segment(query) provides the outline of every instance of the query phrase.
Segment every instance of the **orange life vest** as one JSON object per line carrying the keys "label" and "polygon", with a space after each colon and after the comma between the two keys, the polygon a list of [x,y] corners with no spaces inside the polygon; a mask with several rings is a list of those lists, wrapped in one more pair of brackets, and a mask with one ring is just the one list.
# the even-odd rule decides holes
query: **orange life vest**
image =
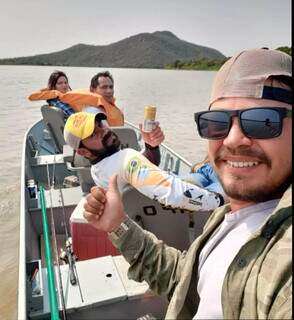
{"label": "orange life vest", "polygon": [[57,90],[42,89],[33,93],[28,97],[30,101],[41,100],[47,100],[57,98],[61,101],[70,105],[74,111],[78,112],[82,110],[85,106],[101,107],[105,110],[107,117],[107,121],[110,126],[124,126],[124,116],[121,110],[114,104],[108,102],[100,95],[93,93],[88,90],[84,89],[69,91],[66,93],[62,93]]}
{"label": "orange life vest", "polygon": [[38,91],[32,93],[28,98],[30,101],[47,100],[58,98],[64,94],[57,90],[50,90],[46,88],[45,88]]}
{"label": "orange life vest", "polygon": [[64,102],[69,104],[75,111],[82,111],[83,107],[90,106],[98,107],[102,107],[105,111],[107,116],[107,121],[110,126],[124,126],[124,118],[123,114],[119,108],[114,104],[112,104],[107,101],[99,94],[93,93],[88,90],[84,89],[79,90],[75,90],[69,91],[61,96],[59,99]]}

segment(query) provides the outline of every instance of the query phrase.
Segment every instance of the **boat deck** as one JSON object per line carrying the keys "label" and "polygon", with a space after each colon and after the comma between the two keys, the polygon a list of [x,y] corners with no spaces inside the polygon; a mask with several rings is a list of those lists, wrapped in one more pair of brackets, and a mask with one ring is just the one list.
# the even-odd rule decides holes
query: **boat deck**
{"label": "boat deck", "polygon": [[[57,259],[60,266],[60,272],[66,311],[68,319],[135,319],[151,312],[156,318],[163,318],[167,305],[166,300],[152,294],[146,282],[139,283],[129,279],[127,275],[128,264],[116,249],[112,245],[106,234],[98,231],[88,224],[83,217],[83,206],[85,195],[93,184],[88,165],[74,167],[72,150],[66,154],[58,152],[62,143],[62,137],[53,141],[43,121],[39,121],[26,133],[22,169],[21,227],[20,244],[19,292],[19,302],[18,319],[50,319],[49,295],[45,251],[42,216],[42,210],[38,196],[31,197],[27,186],[27,181],[34,179],[38,188],[43,187],[46,206],[48,225],[52,226],[51,215],[54,221],[57,249],[51,236],[51,243],[59,311],[61,316],[62,302],[59,286],[59,273],[57,265]],[[149,199],[131,188],[122,194],[125,209],[130,216],[144,228],[152,232],[165,242],[182,250],[188,247],[190,241],[206,219],[205,213],[200,215],[197,228],[189,229],[191,216],[180,210],[162,207],[157,201]],[[185,160],[168,148],[163,148],[161,169],[177,174],[186,173],[191,166]],[[66,251],[66,233],[71,237],[73,251],[78,258],[74,265],[76,269],[80,285],[72,285],[70,281],[70,268],[59,256],[61,250]],[[132,130],[123,128],[120,132],[125,135],[125,146],[129,146],[127,136],[128,132],[132,135],[133,141],[136,136]],[[80,181],[78,186],[71,182],[76,179]],[[138,144],[140,133],[137,133]],[[63,128],[59,128],[60,134]]]}

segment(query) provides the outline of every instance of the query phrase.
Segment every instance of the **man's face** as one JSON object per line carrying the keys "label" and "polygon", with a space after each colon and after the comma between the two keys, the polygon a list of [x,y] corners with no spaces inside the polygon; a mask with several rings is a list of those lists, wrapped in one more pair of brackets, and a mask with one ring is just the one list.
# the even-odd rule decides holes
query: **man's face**
{"label": "man's face", "polygon": [[[236,202],[244,203],[253,202],[251,203],[266,201],[281,196],[281,193],[285,191],[285,184],[289,183],[292,172],[292,118],[284,118],[283,123],[283,129],[281,135],[275,138],[269,139],[252,139],[245,136],[240,129],[238,118],[234,117],[231,129],[227,137],[220,140],[209,140],[208,145],[209,158],[214,167],[220,179],[224,189],[231,201],[231,203]],[[245,109],[253,107],[284,107],[291,109],[289,104],[271,100],[247,98],[223,98],[212,104],[211,110],[228,109],[226,110]]]}
{"label": "man's face", "polygon": [[87,153],[81,154],[89,158],[97,158],[102,159],[106,157],[111,155],[119,150],[120,146],[120,141],[117,135],[112,131],[109,128],[104,121],[96,121],[95,127],[94,131],[91,136],[81,141],[84,147],[81,149],[86,149]]}
{"label": "man's face", "polygon": [[104,97],[107,101],[112,102],[114,93],[114,87],[112,81],[109,77],[99,77],[98,81],[99,83],[94,92],[95,92]]}

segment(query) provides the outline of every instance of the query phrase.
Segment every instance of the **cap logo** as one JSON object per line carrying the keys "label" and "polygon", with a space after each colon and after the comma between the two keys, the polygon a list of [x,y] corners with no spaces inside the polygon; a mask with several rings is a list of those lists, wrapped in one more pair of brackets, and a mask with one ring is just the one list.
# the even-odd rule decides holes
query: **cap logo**
{"label": "cap logo", "polygon": [[78,114],[80,115],[76,115],[76,117],[74,119],[73,123],[73,127],[78,128],[84,123],[87,117],[87,115],[83,114]]}

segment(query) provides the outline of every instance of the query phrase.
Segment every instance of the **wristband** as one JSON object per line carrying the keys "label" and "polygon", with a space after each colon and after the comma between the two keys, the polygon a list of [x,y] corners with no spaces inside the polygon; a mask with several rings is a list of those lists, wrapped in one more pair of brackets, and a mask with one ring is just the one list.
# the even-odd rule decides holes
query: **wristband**
{"label": "wristband", "polygon": [[110,237],[114,239],[114,240],[118,240],[119,239],[128,231],[130,226],[131,226],[131,220],[128,216],[118,227],[113,230],[114,231],[109,232]]}
{"label": "wristband", "polygon": [[154,150],[159,148],[159,146],[157,146],[153,147],[147,143],[145,143],[145,148],[150,150]]}

